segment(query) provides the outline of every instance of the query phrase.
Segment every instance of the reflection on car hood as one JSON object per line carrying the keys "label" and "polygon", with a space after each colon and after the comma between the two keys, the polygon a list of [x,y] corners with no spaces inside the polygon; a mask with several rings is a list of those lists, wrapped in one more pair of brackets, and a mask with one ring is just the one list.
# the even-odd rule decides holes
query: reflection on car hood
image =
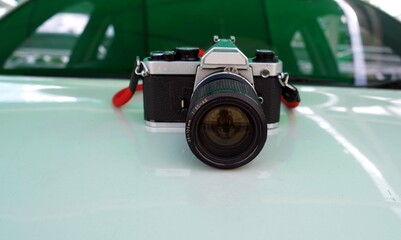
{"label": "reflection on car hood", "polygon": [[270,131],[266,146],[256,159],[242,168],[226,171],[209,168],[194,157],[188,147],[182,130],[160,130],[156,132],[144,126],[142,97],[141,93],[136,94],[129,104],[121,109],[112,108],[111,97],[116,91],[128,85],[128,81],[49,78],[5,77],[0,78],[0,239],[29,239],[35,235],[42,239],[118,239],[378,239],[395,239],[401,236],[401,162],[399,146],[401,131],[401,91],[322,87],[299,87],[303,103],[294,112],[282,109],[279,129]]}

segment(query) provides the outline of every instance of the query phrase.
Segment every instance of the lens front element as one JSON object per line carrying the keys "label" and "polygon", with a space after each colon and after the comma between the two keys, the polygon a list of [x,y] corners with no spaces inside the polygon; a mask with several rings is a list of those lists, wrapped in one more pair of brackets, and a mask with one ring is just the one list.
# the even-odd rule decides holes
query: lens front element
{"label": "lens front element", "polygon": [[212,109],[206,113],[199,127],[199,135],[200,143],[207,149],[212,152],[217,156],[224,157],[234,157],[243,152],[250,147],[255,130],[247,114],[238,107],[230,105],[222,105]]}

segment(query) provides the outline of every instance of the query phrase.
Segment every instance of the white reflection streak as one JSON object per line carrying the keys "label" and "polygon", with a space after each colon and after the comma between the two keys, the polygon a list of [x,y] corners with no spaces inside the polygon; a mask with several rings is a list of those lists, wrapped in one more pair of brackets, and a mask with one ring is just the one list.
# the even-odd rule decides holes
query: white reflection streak
{"label": "white reflection streak", "polygon": [[358,86],[364,86],[367,84],[366,73],[366,69],[365,58],[363,50],[363,44],[361,35],[361,31],[357,15],[353,8],[344,0],[335,0],[339,6],[343,11],[345,15],[347,20],[348,30],[350,35],[351,45],[353,55],[353,59],[355,84]]}
{"label": "white reflection streak", "polygon": [[345,107],[341,107],[337,106],[339,107],[331,107],[330,110],[338,112],[347,112],[347,108]]}
{"label": "white reflection streak", "polygon": [[368,174],[373,181],[383,197],[384,197],[386,201],[391,202],[401,203],[401,199],[396,193],[373,163],[357,148],[337,131],[333,127],[330,123],[320,116],[314,113],[310,108],[306,107],[301,107],[297,110],[302,114],[315,122],[323,129],[328,133],[339,143],[352,155]]}
{"label": "white reflection streak", "polygon": [[14,103],[25,102],[77,102],[78,98],[74,97],[52,94],[44,92],[45,90],[62,89],[65,87],[48,85],[32,84],[22,84],[24,85],[5,83],[0,83],[0,102],[10,102]]}
{"label": "white reflection streak", "polygon": [[380,106],[369,106],[367,107],[354,107],[353,106],[352,111],[356,113],[369,114],[376,115],[389,116],[390,114],[386,109]]}
{"label": "white reflection streak", "polygon": [[315,107],[322,108],[327,108],[333,106],[335,106],[338,102],[339,100],[337,95],[331,93],[323,92],[322,93],[322,94],[328,97],[328,101],[324,103],[317,106]]}
{"label": "white reflection streak", "polygon": [[41,90],[54,89],[59,89],[62,87],[54,86],[53,86],[31,85],[24,85],[22,88],[21,94],[22,99],[27,102],[76,102],[77,98],[73,97],[56,95],[48,94],[41,92]]}

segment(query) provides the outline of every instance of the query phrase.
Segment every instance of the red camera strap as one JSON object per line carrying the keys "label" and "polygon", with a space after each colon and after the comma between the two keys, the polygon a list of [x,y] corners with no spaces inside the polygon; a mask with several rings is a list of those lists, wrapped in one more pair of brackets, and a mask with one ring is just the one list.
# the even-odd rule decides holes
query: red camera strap
{"label": "red camera strap", "polygon": [[124,105],[131,99],[133,95],[136,91],[140,91],[144,88],[142,84],[138,84],[138,80],[142,78],[136,74],[136,70],[134,69],[131,74],[129,86],[119,91],[113,96],[112,101],[113,105],[116,107],[120,107]]}
{"label": "red camera strap", "polygon": [[[134,93],[131,91],[130,87],[127,87],[119,91],[113,96],[112,101],[113,105],[116,107],[120,107],[126,104],[132,97]],[[136,87],[136,91],[141,91],[143,88],[142,84],[140,84]]]}
{"label": "red camera strap", "polygon": [[301,100],[300,97],[299,93],[296,87],[289,83],[289,74],[287,73],[280,73],[278,76],[280,84],[281,84],[281,101],[287,108],[292,109],[298,106]]}

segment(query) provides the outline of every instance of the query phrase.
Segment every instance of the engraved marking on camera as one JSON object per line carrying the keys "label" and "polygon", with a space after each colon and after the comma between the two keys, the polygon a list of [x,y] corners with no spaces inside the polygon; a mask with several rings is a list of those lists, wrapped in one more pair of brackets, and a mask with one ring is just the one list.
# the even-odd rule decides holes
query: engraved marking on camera
{"label": "engraved marking on camera", "polygon": [[188,143],[192,142],[190,135],[190,131],[191,125],[192,120],[190,119],[189,119],[186,124],[186,128],[185,131],[186,135],[186,139]]}
{"label": "engraved marking on camera", "polygon": [[238,69],[234,67],[228,66],[224,68],[224,72],[228,72],[236,74],[238,74]]}
{"label": "engraved marking on camera", "polygon": [[197,112],[204,104],[208,102],[208,101],[206,98],[204,99],[199,103],[194,106],[192,111],[191,112],[192,114],[196,114],[194,113]]}

